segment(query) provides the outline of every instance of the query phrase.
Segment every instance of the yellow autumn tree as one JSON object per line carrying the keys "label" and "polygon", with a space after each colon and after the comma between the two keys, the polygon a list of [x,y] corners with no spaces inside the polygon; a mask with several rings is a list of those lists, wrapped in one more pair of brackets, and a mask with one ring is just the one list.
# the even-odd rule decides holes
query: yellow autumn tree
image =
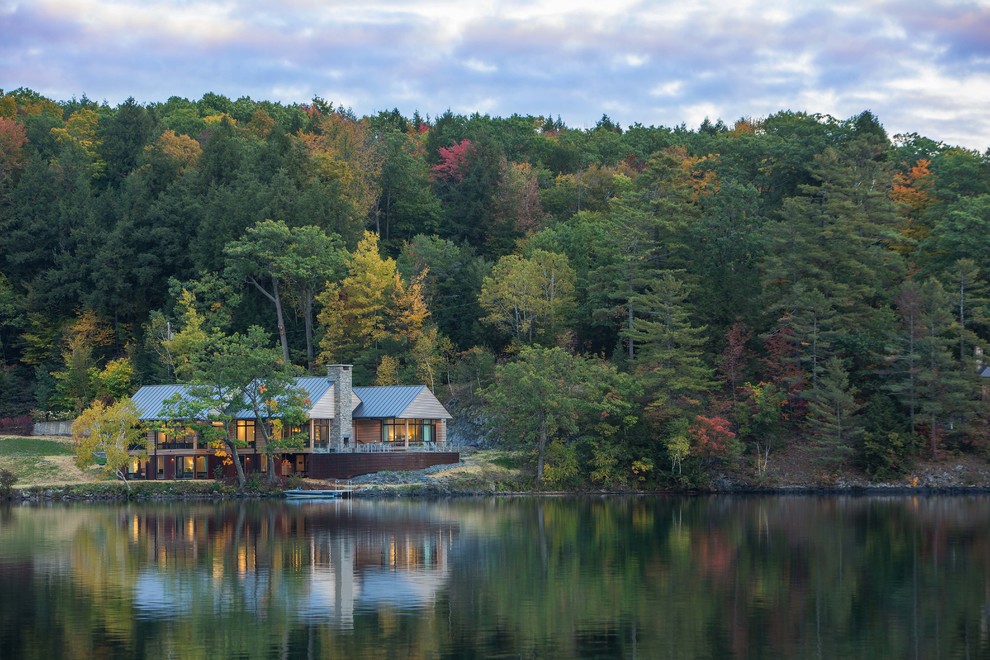
{"label": "yellow autumn tree", "polygon": [[398,382],[422,373],[421,365],[426,345],[445,345],[432,332],[431,341],[422,342],[432,328],[429,324],[430,313],[424,297],[423,285],[426,270],[407,282],[398,272],[395,260],[379,255],[378,234],[366,231],[364,237],[346,261],[347,276],[338,284],[329,282],[317,299],[323,308],[317,318],[322,329],[319,361],[324,364],[335,362],[348,362],[362,367],[367,378],[376,373],[378,378]]}
{"label": "yellow autumn tree", "polygon": [[178,177],[189,167],[196,164],[202,152],[200,145],[195,139],[185,135],[179,135],[171,130],[166,130],[155,142],[144,147],[144,155],[145,159],[155,173],[163,179],[171,180]]}
{"label": "yellow autumn tree", "polygon": [[324,306],[317,319],[325,330],[320,343],[320,361],[325,364],[339,360],[358,351],[369,347],[385,338],[389,314],[389,303],[397,272],[395,260],[388,258],[383,259],[379,252],[377,234],[366,231],[363,238],[346,261],[347,275],[339,286],[330,283],[317,300]]}
{"label": "yellow autumn tree", "polygon": [[91,310],[84,310],[65,331],[62,355],[65,369],[52,373],[56,380],[56,388],[64,408],[79,412],[87,407],[96,395],[96,377],[99,373],[96,351],[113,344],[114,334],[110,325]]}
{"label": "yellow autumn tree", "polygon": [[195,295],[187,289],[183,289],[175,306],[180,311],[181,327],[178,331],[171,334],[162,344],[163,349],[177,378],[181,380],[189,380],[195,371],[194,359],[197,355],[201,354],[208,340],[208,336],[204,326],[204,317],[197,311]]}
{"label": "yellow autumn tree", "polygon": [[87,468],[93,464],[96,457],[105,458],[104,470],[127,483],[127,464],[130,447],[139,446],[146,452],[148,451],[148,435],[139,425],[138,412],[131,399],[123,399],[109,406],[99,401],[95,402],[78,416],[71,426],[72,436],[77,465],[81,468]]}
{"label": "yellow autumn tree", "polygon": [[87,169],[94,178],[100,177],[106,165],[99,155],[99,148],[101,144],[97,134],[99,123],[99,114],[93,109],[81,109],[72,114],[64,126],[51,129],[51,135],[64,150],[77,152],[87,163]]}
{"label": "yellow autumn tree", "polygon": [[360,121],[339,112],[330,112],[314,118],[315,128],[313,132],[298,134],[311,156],[314,174],[325,183],[334,183],[339,186],[345,199],[352,206],[355,217],[365,218],[374,205],[378,192],[377,184],[382,165],[381,156],[374,147],[367,120]]}

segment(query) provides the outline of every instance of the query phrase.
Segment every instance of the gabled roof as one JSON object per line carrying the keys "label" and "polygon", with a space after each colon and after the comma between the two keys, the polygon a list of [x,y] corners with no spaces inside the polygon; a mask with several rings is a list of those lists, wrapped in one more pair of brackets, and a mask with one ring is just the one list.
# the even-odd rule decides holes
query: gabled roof
{"label": "gabled roof", "polygon": [[353,418],[391,418],[400,416],[425,388],[424,384],[416,386],[388,386],[354,387],[353,392],[363,401],[353,412]]}
{"label": "gabled roof", "polygon": [[[439,419],[449,419],[450,415],[425,385],[409,386],[387,386],[353,387],[352,391],[362,402],[352,411],[353,418],[385,419],[390,418],[415,417]],[[186,396],[189,386],[181,384],[143,386],[133,395],[132,400],[137,408],[140,420],[156,420],[165,418],[162,411],[165,400],[176,395]],[[333,384],[327,377],[298,377],[295,383],[306,392],[309,402],[308,411],[329,392]],[[241,419],[254,419],[254,414],[244,409],[234,417]]]}
{"label": "gabled roof", "polygon": [[[185,397],[190,386],[183,384],[173,384],[169,385],[159,385],[143,386],[131,397],[138,411],[139,420],[159,420],[164,418],[162,409],[166,400],[178,394]],[[308,408],[312,407],[330,388],[332,384],[326,377],[298,377],[295,384],[305,391],[307,397],[310,401]],[[238,419],[254,419],[254,414],[249,410],[242,410],[234,416]]]}
{"label": "gabled roof", "polygon": [[296,384],[306,392],[310,402],[310,407],[318,401],[332,386],[331,381],[326,377],[300,377],[296,379]]}
{"label": "gabled roof", "polygon": [[[378,419],[412,417],[434,419],[450,419],[450,415],[429,389],[424,384],[414,386],[388,386],[354,387],[353,391],[363,402],[353,411],[353,419],[365,418]],[[412,415],[407,413],[412,406]]]}

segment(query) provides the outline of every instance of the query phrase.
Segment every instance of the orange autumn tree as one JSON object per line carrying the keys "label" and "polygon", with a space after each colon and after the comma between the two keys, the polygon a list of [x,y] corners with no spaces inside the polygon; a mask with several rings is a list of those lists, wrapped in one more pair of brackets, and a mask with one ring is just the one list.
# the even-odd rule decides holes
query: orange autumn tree
{"label": "orange autumn tree", "polygon": [[904,240],[893,247],[898,252],[905,255],[913,252],[915,246],[929,235],[931,228],[924,220],[925,211],[937,201],[933,192],[935,183],[935,175],[930,169],[931,162],[927,159],[920,159],[907,171],[894,174],[892,186],[888,197],[896,204],[903,219],[900,233]]}

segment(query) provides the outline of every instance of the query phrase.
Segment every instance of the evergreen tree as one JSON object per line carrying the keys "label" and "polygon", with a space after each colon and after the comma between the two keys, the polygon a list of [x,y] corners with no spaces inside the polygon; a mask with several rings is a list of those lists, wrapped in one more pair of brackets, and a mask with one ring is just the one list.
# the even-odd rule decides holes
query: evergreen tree
{"label": "evergreen tree", "polygon": [[639,311],[633,321],[632,328],[622,334],[636,346],[636,358],[633,364],[635,374],[639,377],[650,400],[649,407],[662,417],[666,418],[700,406],[699,397],[714,386],[712,369],[704,363],[702,347],[706,342],[706,328],[692,326],[685,303],[689,289],[671,273],[665,273],[658,279],[649,285],[644,293],[636,296],[635,302]]}
{"label": "evergreen tree", "polygon": [[859,406],[855,399],[856,389],[850,385],[848,374],[840,359],[832,356],[824,362],[821,375],[814,389],[816,394],[809,406],[807,426],[812,435],[814,444],[819,454],[819,462],[832,467],[837,467],[853,453],[855,446],[855,441],[861,430],[856,417]]}

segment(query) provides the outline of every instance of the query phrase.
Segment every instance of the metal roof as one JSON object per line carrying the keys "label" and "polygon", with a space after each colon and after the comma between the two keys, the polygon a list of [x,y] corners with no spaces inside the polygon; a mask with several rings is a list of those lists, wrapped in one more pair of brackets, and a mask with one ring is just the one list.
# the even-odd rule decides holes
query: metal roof
{"label": "metal roof", "polygon": [[[185,397],[190,386],[183,384],[173,384],[169,385],[160,385],[142,386],[131,398],[137,408],[139,420],[154,420],[163,419],[162,411],[165,400],[178,394]],[[307,397],[310,401],[309,408],[329,390],[332,384],[327,377],[298,377],[295,384],[305,391]],[[234,416],[238,419],[254,419],[254,414],[248,410],[242,410]]]}
{"label": "metal roof", "polygon": [[165,400],[176,395],[185,396],[188,385],[165,385],[142,386],[131,398],[138,411],[139,420],[148,420],[163,419],[162,410]]}
{"label": "metal roof", "polygon": [[[353,392],[362,402],[352,412],[353,418],[363,418],[380,419],[401,417],[406,410],[424,390],[429,391],[425,385],[413,386],[387,386],[353,387]],[[162,410],[166,399],[178,395],[185,397],[190,386],[179,384],[142,386],[132,397],[141,420],[156,420],[164,418]],[[298,377],[295,383],[305,391],[310,402],[308,410],[326,394],[332,386],[332,382],[326,377]],[[254,415],[248,410],[243,410],[235,416],[239,419],[253,419]],[[441,409],[443,404],[436,403]],[[445,417],[450,418],[445,410]]]}
{"label": "metal roof", "polygon": [[318,401],[331,387],[332,383],[326,376],[321,377],[300,377],[296,378],[296,384],[306,392],[310,402],[310,407]]}
{"label": "metal roof", "polygon": [[399,417],[425,388],[425,384],[415,386],[389,386],[353,387],[353,391],[363,402],[353,412],[353,418],[390,418]]}

